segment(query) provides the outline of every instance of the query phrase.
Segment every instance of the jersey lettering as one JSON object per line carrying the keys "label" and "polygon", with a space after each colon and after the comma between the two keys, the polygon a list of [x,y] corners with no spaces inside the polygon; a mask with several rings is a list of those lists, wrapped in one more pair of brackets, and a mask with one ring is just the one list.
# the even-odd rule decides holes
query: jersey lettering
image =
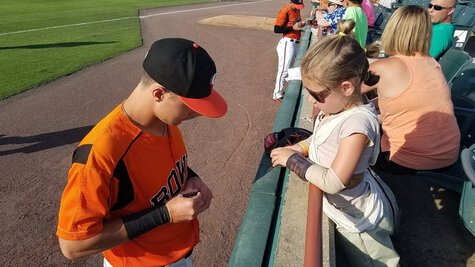
{"label": "jersey lettering", "polygon": [[160,205],[164,205],[168,200],[177,195],[182,191],[182,186],[186,180],[187,174],[187,155],[185,154],[182,158],[178,160],[175,164],[176,170],[175,168],[171,169],[169,174],[167,178],[167,185],[160,188],[160,191],[151,198],[150,201],[154,206]]}

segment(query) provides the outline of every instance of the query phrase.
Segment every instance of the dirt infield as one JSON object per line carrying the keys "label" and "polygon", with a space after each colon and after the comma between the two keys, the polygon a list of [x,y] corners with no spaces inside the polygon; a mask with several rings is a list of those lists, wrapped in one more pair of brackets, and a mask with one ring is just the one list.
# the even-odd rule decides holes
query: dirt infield
{"label": "dirt infield", "polygon": [[229,111],[225,118],[214,120],[200,118],[182,125],[190,157],[190,166],[203,177],[213,191],[214,197],[210,209],[201,215],[201,242],[194,251],[194,266],[225,266],[230,255],[241,219],[246,207],[248,194],[261,156],[263,136],[271,130],[278,105],[271,100],[277,61],[275,46],[280,37],[269,30],[254,29],[241,27],[226,27],[196,23],[203,19],[226,15],[262,17],[271,17],[284,2],[220,2],[207,4],[144,10],[141,15],[146,16],[141,22],[144,46],[115,58],[6,100],[0,103],[0,170],[3,179],[0,186],[1,216],[0,235],[3,241],[0,245],[0,266],[100,266],[102,259],[100,255],[74,261],[65,260],[60,253],[55,232],[60,197],[65,184],[73,150],[77,143],[96,122],[127,97],[140,78],[141,62],[149,45],[157,39],[167,37],[182,37],[194,40],[205,48],[216,61],[218,72],[216,87],[228,101]]}

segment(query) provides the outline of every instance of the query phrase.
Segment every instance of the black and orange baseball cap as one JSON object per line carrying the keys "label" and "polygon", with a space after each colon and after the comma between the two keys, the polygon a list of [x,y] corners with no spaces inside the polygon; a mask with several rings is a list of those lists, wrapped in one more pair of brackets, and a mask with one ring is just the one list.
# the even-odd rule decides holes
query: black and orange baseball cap
{"label": "black and orange baseball cap", "polygon": [[303,9],[305,5],[304,6],[303,0],[291,0],[291,2],[295,7],[295,8],[299,9]]}
{"label": "black and orange baseball cap", "polygon": [[223,97],[213,88],[216,76],[216,65],[205,49],[194,42],[186,39],[178,38],[164,38],[153,43],[143,62],[143,67],[146,73],[155,81],[170,91],[178,95],[184,104],[196,112],[204,116],[215,118],[221,117],[225,115],[227,111],[227,104]]}

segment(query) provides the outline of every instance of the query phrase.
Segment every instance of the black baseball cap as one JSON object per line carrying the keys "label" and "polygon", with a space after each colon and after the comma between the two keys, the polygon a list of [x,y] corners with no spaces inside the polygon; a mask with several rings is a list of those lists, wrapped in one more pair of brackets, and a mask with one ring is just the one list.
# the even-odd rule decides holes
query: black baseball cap
{"label": "black baseball cap", "polygon": [[303,9],[304,7],[303,0],[291,0],[291,4],[292,2],[294,6],[298,9]]}
{"label": "black baseball cap", "polygon": [[196,112],[204,116],[216,118],[224,116],[227,111],[227,105],[223,97],[213,89],[216,75],[216,67],[214,62],[207,52],[195,42],[186,39],[178,38],[164,38],[153,43],[143,62],[143,67],[146,73],[155,81],[170,91],[178,95],[184,104]]}

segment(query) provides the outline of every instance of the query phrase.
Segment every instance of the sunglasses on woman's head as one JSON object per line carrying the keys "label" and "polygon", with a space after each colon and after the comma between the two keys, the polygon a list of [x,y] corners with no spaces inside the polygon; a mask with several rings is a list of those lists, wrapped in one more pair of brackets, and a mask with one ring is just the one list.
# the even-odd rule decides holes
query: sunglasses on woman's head
{"label": "sunglasses on woman's head", "polygon": [[434,10],[439,11],[441,11],[443,9],[449,9],[453,7],[445,7],[438,5],[434,5],[431,3],[428,4],[428,9],[431,9],[433,6]]}
{"label": "sunglasses on woman's head", "polygon": [[331,90],[327,89],[322,90],[324,91],[316,92],[312,91],[307,88],[305,88],[310,95],[318,102],[320,103],[324,103],[326,98],[331,94]]}

